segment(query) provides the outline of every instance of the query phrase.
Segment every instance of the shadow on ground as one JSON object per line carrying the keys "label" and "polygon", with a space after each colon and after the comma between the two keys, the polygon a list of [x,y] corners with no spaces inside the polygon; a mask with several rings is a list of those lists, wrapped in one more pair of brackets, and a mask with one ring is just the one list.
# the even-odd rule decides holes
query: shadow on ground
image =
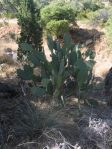
{"label": "shadow on ground", "polygon": [[95,46],[96,41],[100,41],[102,35],[104,35],[104,33],[102,32],[97,31],[99,30],[93,29],[90,30],[81,28],[76,28],[72,30],[71,28],[70,32],[71,34],[74,42],[76,43],[83,44],[86,46],[88,46],[92,47],[93,50],[94,48],[94,44]]}

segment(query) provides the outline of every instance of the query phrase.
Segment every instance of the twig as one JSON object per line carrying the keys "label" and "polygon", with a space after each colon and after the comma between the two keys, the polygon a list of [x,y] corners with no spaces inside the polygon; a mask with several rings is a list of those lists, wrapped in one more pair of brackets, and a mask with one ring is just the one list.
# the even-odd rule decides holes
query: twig
{"label": "twig", "polygon": [[18,144],[17,147],[23,146],[24,145],[37,144],[39,143],[36,142],[25,142],[27,143]]}

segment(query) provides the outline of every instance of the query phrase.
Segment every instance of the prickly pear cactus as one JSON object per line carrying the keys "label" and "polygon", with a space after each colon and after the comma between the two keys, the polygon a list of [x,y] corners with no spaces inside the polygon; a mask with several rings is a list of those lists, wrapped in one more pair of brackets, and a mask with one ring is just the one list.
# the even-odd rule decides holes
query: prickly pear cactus
{"label": "prickly pear cactus", "polygon": [[[71,83],[76,82],[76,84],[72,85],[74,92],[77,87],[79,91],[83,86],[85,84],[87,84],[89,76],[90,76],[94,63],[94,56],[95,56],[93,51],[89,49],[85,53],[81,53],[79,45],[74,45],[71,38],[69,34],[65,34],[63,38],[64,43],[63,47],[58,41],[54,41],[51,36],[48,36],[48,46],[51,53],[51,61],[49,62],[46,57],[44,50],[44,48],[41,52],[34,50],[33,49],[32,45],[25,44],[21,44],[21,49],[23,49],[23,51],[27,51],[31,54],[28,55],[29,65],[24,65],[23,70],[19,69],[17,72],[19,77],[20,77],[24,80],[32,80],[36,85],[35,77],[33,71],[36,67],[40,68],[41,72],[40,77],[39,75],[41,84],[40,86],[35,86],[31,88],[31,93],[32,91],[33,95],[40,96],[47,94],[53,96],[54,99],[58,99],[60,101],[61,98],[65,97],[64,92],[66,92],[64,87],[66,83],[67,85],[68,91],[70,90],[71,84],[69,88],[68,86],[70,78],[72,78],[73,82]],[[68,93],[69,92],[65,93],[68,94]]]}

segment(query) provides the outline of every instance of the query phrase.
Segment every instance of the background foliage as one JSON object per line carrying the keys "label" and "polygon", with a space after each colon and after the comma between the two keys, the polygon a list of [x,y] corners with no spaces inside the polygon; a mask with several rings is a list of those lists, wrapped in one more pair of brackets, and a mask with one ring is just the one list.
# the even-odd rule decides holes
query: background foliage
{"label": "background foliage", "polygon": [[69,26],[69,24],[75,22],[75,15],[76,15],[74,10],[72,9],[71,4],[67,3],[57,2],[53,2],[46,6],[41,9],[41,21],[44,29],[48,30],[47,31],[52,33],[56,35],[57,36],[61,35],[62,36],[64,32],[66,32],[68,30]]}

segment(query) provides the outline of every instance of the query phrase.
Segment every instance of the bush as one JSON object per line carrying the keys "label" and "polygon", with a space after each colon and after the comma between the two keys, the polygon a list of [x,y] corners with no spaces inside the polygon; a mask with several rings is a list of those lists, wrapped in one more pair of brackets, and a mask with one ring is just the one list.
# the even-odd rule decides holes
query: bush
{"label": "bush", "polygon": [[[62,101],[62,96],[63,98],[67,95],[71,88],[76,94],[77,94],[79,90],[83,88],[83,86],[88,84],[88,80],[91,76],[91,71],[94,64],[93,58],[93,53],[91,50],[87,50],[85,53],[81,54],[80,49],[78,46],[73,44],[70,35],[66,34],[65,36],[64,34],[64,44],[62,48],[60,44],[58,41],[53,41],[53,40],[50,35],[48,38],[48,44],[51,55],[52,60],[49,62],[46,58],[45,53],[44,51],[40,52],[34,51],[30,45],[26,44],[22,44],[22,49],[26,51],[27,50],[32,51],[28,58],[31,63],[31,65],[24,65],[23,70],[19,69],[17,72],[19,77],[20,77],[24,80],[31,80],[34,82],[35,86],[32,87],[31,90],[33,94],[34,95],[38,97],[47,94],[53,96],[54,100],[60,102],[64,101],[64,99]],[[37,77],[40,78],[40,83],[36,83],[35,78],[36,78],[33,72],[33,71],[35,67],[39,67],[41,71],[41,75]],[[69,88],[67,92],[68,83],[69,84],[70,88]],[[87,61],[86,58],[90,58]],[[70,85],[69,82],[70,82],[72,83]]]}
{"label": "bush", "polygon": [[100,6],[95,3],[96,2],[89,0],[87,0],[83,2],[83,6],[84,8],[82,9],[86,10],[87,10],[87,9],[92,11],[96,11],[101,8]]}
{"label": "bush", "polygon": [[94,14],[96,14],[98,10],[102,9],[103,7],[102,3],[95,0],[84,0],[81,2],[77,2],[79,6],[79,10],[77,14],[77,18],[80,19],[91,19],[91,15],[93,19]]}
{"label": "bush", "polygon": [[69,31],[69,22],[66,20],[61,20],[57,21],[55,20],[51,20],[48,24],[47,22],[46,30],[50,33],[56,35],[57,37],[61,37],[64,33]]}
{"label": "bush", "polygon": [[[75,14],[70,4],[64,3],[66,4],[62,3],[52,3],[48,5],[43,8],[42,7],[41,14],[41,19],[43,26],[45,29],[49,29],[49,30],[54,32],[52,33],[55,33],[55,29],[56,27],[56,31],[59,27],[60,29],[60,31],[58,31],[59,33],[57,34],[61,34],[61,32],[60,32],[61,30],[62,31],[64,26],[65,26],[65,31],[67,26],[68,29],[68,23],[71,23],[75,21]],[[54,27],[53,28],[53,23],[56,26]]]}

